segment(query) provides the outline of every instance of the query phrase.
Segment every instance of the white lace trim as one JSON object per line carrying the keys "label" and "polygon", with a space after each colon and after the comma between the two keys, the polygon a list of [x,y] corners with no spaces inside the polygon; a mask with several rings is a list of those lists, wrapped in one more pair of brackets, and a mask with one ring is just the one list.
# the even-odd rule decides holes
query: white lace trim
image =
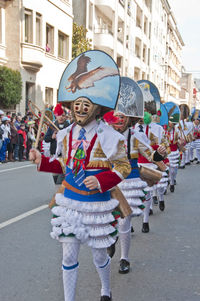
{"label": "white lace trim", "polygon": [[[84,202],[78,201],[71,199],[67,198],[62,194],[58,193],[60,194],[56,194],[55,200],[56,198],[56,204],[67,208],[68,209],[72,209],[76,210],[80,212],[93,212],[98,213],[102,212],[111,211],[115,209],[118,205],[119,202],[115,199],[110,199],[109,201],[99,202]],[[95,200],[95,195],[94,198]]]}
{"label": "white lace trim", "polygon": [[134,178],[130,179],[126,179],[117,185],[121,188],[119,189],[128,190],[136,188],[145,189],[143,188],[147,187],[147,183],[143,181],[139,178]]}
{"label": "white lace trim", "polygon": [[143,191],[141,190],[136,190],[132,189],[134,190],[124,190],[122,191],[125,197],[127,198],[140,197],[144,197],[145,195]]}

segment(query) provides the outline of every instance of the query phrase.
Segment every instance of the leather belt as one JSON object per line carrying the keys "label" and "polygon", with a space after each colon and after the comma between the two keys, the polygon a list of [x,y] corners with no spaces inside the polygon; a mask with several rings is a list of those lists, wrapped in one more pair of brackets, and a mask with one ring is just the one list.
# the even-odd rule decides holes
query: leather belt
{"label": "leather belt", "polygon": [[97,190],[89,191],[80,190],[74,187],[68,183],[64,180],[62,183],[65,187],[66,188],[72,191],[73,192],[83,195],[87,196],[95,194],[100,192],[100,191],[96,189]]}

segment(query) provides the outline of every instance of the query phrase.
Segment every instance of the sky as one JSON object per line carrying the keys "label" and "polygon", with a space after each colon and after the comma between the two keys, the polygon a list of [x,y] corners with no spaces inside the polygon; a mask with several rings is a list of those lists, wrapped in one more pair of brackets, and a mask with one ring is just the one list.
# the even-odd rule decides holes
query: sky
{"label": "sky", "polygon": [[168,0],[176,20],[178,29],[180,33],[185,45],[182,52],[182,61],[183,65],[187,71],[199,71],[193,73],[194,77],[200,78],[200,35],[199,31],[200,27],[200,0]]}

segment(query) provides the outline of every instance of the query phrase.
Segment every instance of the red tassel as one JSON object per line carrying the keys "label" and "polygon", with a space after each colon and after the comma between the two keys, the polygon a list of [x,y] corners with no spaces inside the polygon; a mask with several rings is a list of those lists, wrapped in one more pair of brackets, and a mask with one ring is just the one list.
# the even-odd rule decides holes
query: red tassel
{"label": "red tassel", "polygon": [[55,117],[56,116],[61,116],[64,112],[63,108],[62,110],[62,105],[61,104],[57,104],[54,110]]}
{"label": "red tassel", "polygon": [[120,119],[116,116],[114,116],[114,111],[111,111],[107,112],[105,115],[104,113],[103,119],[109,124],[114,124],[118,122],[119,120]]}

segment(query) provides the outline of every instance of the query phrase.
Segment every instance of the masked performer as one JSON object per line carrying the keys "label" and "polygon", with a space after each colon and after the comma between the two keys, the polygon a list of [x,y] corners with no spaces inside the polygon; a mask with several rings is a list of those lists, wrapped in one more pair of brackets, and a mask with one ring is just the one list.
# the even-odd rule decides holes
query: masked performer
{"label": "masked performer", "polygon": [[176,180],[180,157],[179,146],[180,148],[180,132],[176,126],[179,123],[180,113],[179,107],[174,103],[172,102],[171,102],[164,103],[168,113],[169,122],[168,127],[166,131],[166,135],[168,139],[171,151],[171,152],[168,157],[169,159],[170,165],[169,170],[170,190],[172,192],[174,192]]}
{"label": "masked performer", "polygon": [[[190,161],[191,163],[197,160],[197,164],[199,164],[200,160],[200,124],[200,110],[199,110],[194,107],[193,107],[191,111],[191,119],[193,122],[193,141],[191,142],[190,157]],[[194,153],[195,150],[195,155]]]}
{"label": "masked performer", "polygon": [[113,126],[118,131],[123,134],[126,140],[125,141],[127,153],[132,169],[130,175],[122,182],[118,185],[132,209],[132,214],[124,218],[119,218],[119,236],[121,251],[119,273],[124,274],[129,272],[130,268],[130,263],[129,256],[131,236],[131,218],[135,216],[139,216],[143,213],[144,205],[149,201],[149,196],[145,197],[145,188],[147,187],[147,183],[141,179],[139,169],[137,164],[138,158],[138,153],[142,154],[149,160],[160,160],[164,158],[159,154],[166,151],[162,147],[155,152],[146,141],[146,134],[139,132],[135,132],[133,126],[134,122],[143,116],[143,94],[136,82],[131,79],[126,77],[122,77],[121,80],[120,94],[114,116],[118,118],[108,120],[107,116],[104,116],[105,120]]}
{"label": "masked performer", "polygon": [[[145,109],[151,116],[147,114],[144,119],[145,124],[143,130],[150,141],[151,147],[155,150],[161,145],[165,146],[166,151],[165,158],[170,152],[170,150],[168,142],[165,136],[165,132],[162,126],[158,124],[159,120],[160,110],[160,95],[158,90],[156,86],[151,82],[146,80],[137,81],[142,90],[144,95]],[[156,188],[157,195],[159,200],[159,207],[162,212],[165,208],[164,195],[168,182],[168,177],[167,172],[168,168],[163,161],[159,168],[163,171],[163,177],[156,186],[150,188],[151,196],[151,203],[152,205],[153,194],[153,190]],[[143,163],[147,164],[150,162],[144,162],[143,157],[139,160],[143,165]],[[154,165],[150,165],[153,169],[158,167]],[[136,127],[139,129],[139,126]]]}
{"label": "masked performer", "polygon": [[[96,119],[102,116],[107,110],[115,108],[119,90],[120,80],[117,66],[110,56],[101,51],[92,50],[81,54],[68,65],[62,76],[59,88],[58,100],[65,105],[69,105],[75,122],[67,128],[57,132],[57,148],[55,158],[41,158],[33,149],[29,157],[39,162],[38,170],[56,173],[65,173],[64,188],[64,194],[60,193],[56,194],[56,203],[52,210],[54,217],[51,222],[53,227],[51,236],[62,243],[63,251],[63,280],[65,301],[74,301],[78,269],[78,256],[81,243],[86,243],[92,248],[93,260],[101,281],[101,301],[107,301],[112,300],[110,286],[110,258],[107,253],[107,248],[115,242],[116,236],[116,223],[114,211],[118,204],[117,200],[111,197],[111,189],[122,181],[131,171],[124,146],[124,137],[102,121],[97,123]],[[56,157],[62,151],[62,157]]]}
{"label": "masked performer", "polygon": [[190,153],[191,143],[193,139],[193,134],[192,136],[193,130],[193,124],[189,121],[187,121],[187,120],[189,116],[189,108],[186,104],[182,104],[179,106],[180,112],[180,120],[178,128],[180,132],[181,137],[185,140],[185,146],[183,151],[182,152],[182,156],[181,162],[179,168],[184,169],[185,167],[185,165],[190,165]]}

